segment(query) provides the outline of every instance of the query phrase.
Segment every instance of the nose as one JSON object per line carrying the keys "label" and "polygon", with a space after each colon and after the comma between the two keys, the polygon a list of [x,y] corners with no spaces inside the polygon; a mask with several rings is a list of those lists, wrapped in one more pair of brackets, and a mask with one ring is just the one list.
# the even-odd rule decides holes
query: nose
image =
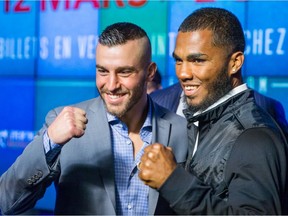
{"label": "nose", "polygon": [[107,88],[109,91],[113,91],[113,90],[117,89],[118,85],[118,78],[116,74],[114,73],[110,73],[108,77],[107,84],[106,82]]}
{"label": "nose", "polygon": [[176,74],[178,78],[178,79],[182,80],[193,79],[193,73],[192,68],[188,65],[190,64],[186,62],[182,62],[180,65],[176,65]]}

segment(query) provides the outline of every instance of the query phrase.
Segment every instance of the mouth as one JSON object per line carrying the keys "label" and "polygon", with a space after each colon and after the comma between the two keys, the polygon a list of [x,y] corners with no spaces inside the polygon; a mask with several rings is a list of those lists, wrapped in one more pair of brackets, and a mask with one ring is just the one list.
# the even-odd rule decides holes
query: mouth
{"label": "mouth", "polygon": [[105,99],[106,103],[108,103],[112,105],[117,105],[123,101],[124,99],[125,94],[123,93],[117,93],[105,92],[104,95],[105,95]]}
{"label": "mouth", "polygon": [[109,98],[115,100],[113,99],[117,99],[123,96],[125,94],[116,94],[106,93]]}
{"label": "mouth", "polygon": [[186,96],[191,96],[195,95],[200,87],[199,83],[198,85],[192,84],[193,85],[189,85],[185,84],[187,85],[183,85],[184,92]]}

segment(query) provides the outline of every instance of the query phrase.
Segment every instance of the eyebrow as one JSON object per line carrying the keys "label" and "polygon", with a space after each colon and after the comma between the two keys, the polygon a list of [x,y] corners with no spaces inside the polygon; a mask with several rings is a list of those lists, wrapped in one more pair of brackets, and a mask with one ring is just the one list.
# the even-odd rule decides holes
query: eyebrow
{"label": "eyebrow", "polygon": [[190,54],[185,58],[189,61],[190,60],[197,59],[203,56],[206,56],[206,54],[198,53],[194,53],[196,54]]}
{"label": "eyebrow", "polygon": [[[206,56],[206,54],[199,53],[195,53],[193,54],[188,54],[190,55],[186,56],[186,60],[189,60],[187,61],[199,58],[203,56]],[[174,57],[172,58],[178,59],[182,59],[177,55],[176,55],[174,51],[172,55]]]}
{"label": "eyebrow", "polygon": [[[124,66],[116,68],[116,71],[127,70],[127,69],[130,70],[135,70],[136,72],[136,68],[133,66]],[[105,67],[98,64],[96,64],[96,68],[100,68],[101,69],[109,71],[105,68]]]}
{"label": "eyebrow", "polygon": [[96,68],[101,68],[99,69],[108,70],[106,68],[98,64],[96,64]]}

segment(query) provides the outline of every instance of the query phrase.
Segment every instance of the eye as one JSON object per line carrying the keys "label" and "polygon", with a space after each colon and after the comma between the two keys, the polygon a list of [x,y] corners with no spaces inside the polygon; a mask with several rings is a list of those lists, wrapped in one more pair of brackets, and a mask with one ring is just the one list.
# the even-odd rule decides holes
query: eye
{"label": "eye", "polygon": [[134,71],[130,69],[123,69],[125,70],[121,70],[117,72],[118,75],[122,77],[127,77],[131,75]]}
{"label": "eye", "polygon": [[194,60],[193,58],[191,62],[197,63],[201,63],[205,61],[204,59],[196,58]]}
{"label": "eye", "polygon": [[182,60],[179,58],[174,58],[175,63],[178,65],[182,63]]}
{"label": "eye", "polygon": [[101,68],[97,68],[97,71],[96,71],[99,75],[104,76],[108,74],[108,71],[104,69]]}
{"label": "eye", "polygon": [[204,63],[207,59],[207,56],[203,54],[199,54],[195,53],[197,54],[192,54],[187,57],[187,61],[194,64],[200,64]]}
{"label": "eye", "polygon": [[195,64],[203,64],[206,60],[203,58],[195,56],[187,58],[188,62]]}

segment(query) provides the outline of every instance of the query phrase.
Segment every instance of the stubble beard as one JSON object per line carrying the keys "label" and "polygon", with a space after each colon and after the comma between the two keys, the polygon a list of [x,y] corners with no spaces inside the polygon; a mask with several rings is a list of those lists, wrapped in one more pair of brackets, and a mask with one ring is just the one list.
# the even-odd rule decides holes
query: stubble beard
{"label": "stubble beard", "polygon": [[227,67],[223,68],[220,74],[219,74],[214,82],[207,85],[207,88],[209,93],[207,97],[200,103],[196,105],[189,104],[189,99],[185,96],[184,96],[188,109],[193,113],[200,111],[201,112],[205,110],[210,106],[212,105],[222,97],[232,90],[232,85],[228,75],[227,74]]}
{"label": "stubble beard", "polygon": [[[108,113],[117,117],[120,119],[124,116],[141,100],[144,91],[144,82],[142,82],[134,88],[134,89],[130,91],[131,98],[129,98],[126,104],[121,104],[117,106],[113,105],[114,106],[107,105],[106,101],[103,99],[102,94],[106,94],[104,93],[108,91],[103,90],[99,91],[100,95],[104,102],[105,107]],[[129,93],[129,91],[127,90],[121,91],[123,90],[119,90],[114,93],[124,92]]]}

